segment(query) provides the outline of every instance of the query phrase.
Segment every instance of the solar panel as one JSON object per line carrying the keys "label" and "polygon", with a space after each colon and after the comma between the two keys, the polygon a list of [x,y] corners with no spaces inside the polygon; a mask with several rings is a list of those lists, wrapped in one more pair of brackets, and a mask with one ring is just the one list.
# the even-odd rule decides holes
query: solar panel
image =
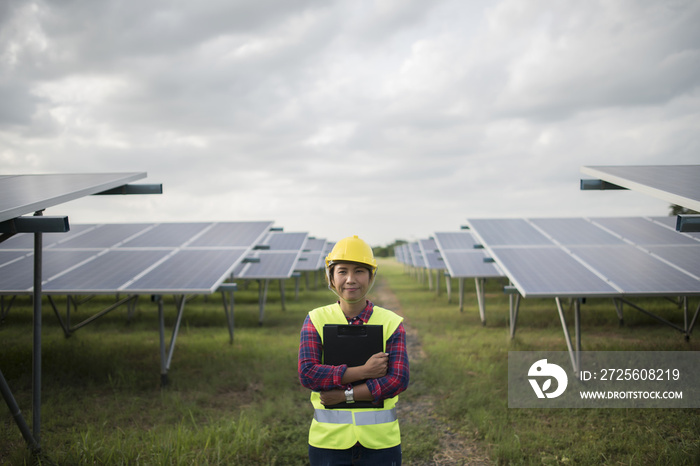
{"label": "solar panel", "polygon": [[223,222],[215,224],[204,233],[193,240],[187,247],[248,247],[253,244],[257,244],[263,235],[267,233],[273,222],[260,221],[262,222]]}
{"label": "solar panel", "polygon": [[700,277],[700,244],[698,245],[690,245],[652,246],[648,248],[650,252],[673,264],[675,264],[696,277]]}
{"label": "solar panel", "polygon": [[585,219],[581,218],[550,218],[548,219],[532,219],[531,223],[546,232],[547,235],[557,243],[565,245],[586,245],[597,244],[601,245],[610,244],[624,244],[624,241],[618,237],[604,230]]}
{"label": "solar panel", "polygon": [[677,269],[630,245],[593,248],[589,247],[572,247],[572,252],[583,259],[587,263],[618,286],[624,294],[643,296],[644,295],[685,295],[700,294],[700,280],[689,275]]}
{"label": "solar panel", "polygon": [[[32,292],[33,286],[33,264],[34,258],[33,253],[24,256],[22,260],[17,261],[4,267],[0,267],[0,294],[28,294]],[[48,278],[53,277],[64,271],[77,266],[95,256],[95,252],[89,251],[57,250],[48,250],[43,252],[42,260],[43,276],[43,287],[45,287]]]}
{"label": "solar panel", "polygon": [[108,173],[106,174],[63,174],[41,175],[17,175],[5,176],[0,179],[0,222],[14,218],[89,195],[99,193],[128,183],[146,177],[146,173]]}
{"label": "solar panel", "polygon": [[234,273],[234,278],[239,279],[286,279],[292,276],[299,252],[279,252],[255,251],[251,257],[259,259],[259,262],[253,262],[245,263],[238,267]]}
{"label": "solar panel", "polygon": [[301,272],[308,272],[320,270],[324,267],[324,251],[326,239],[308,238],[298,259],[295,270]]}
{"label": "solar panel", "polygon": [[168,254],[168,250],[112,250],[100,255],[93,255],[94,259],[82,266],[71,270],[54,279],[50,279],[45,282],[43,287],[44,293],[63,294],[89,294],[112,293],[120,292],[122,287],[140,273],[144,271],[157,262],[165,258]]}
{"label": "solar panel", "polygon": [[642,245],[690,244],[698,244],[695,240],[687,236],[680,234],[673,229],[662,226],[650,220],[643,218],[591,218],[592,221],[635,244]]}
{"label": "solar panel", "polygon": [[[685,250],[689,257],[675,261],[680,253],[665,249],[673,245],[697,246],[698,241],[690,236],[677,232],[650,219],[635,218],[556,219],[522,219],[516,220],[484,219],[468,221],[475,235],[482,239],[493,257],[515,285],[522,296],[557,297],[611,296],[632,295],[636,296],[657,295],[700,295],[700,282],[695,264],[700,262],[696,247]],[[664,249],[654,249],[651,255],[650,247],[663,245]]]}
{"label": "solar panel", "polygon": [[454,278],[495,278],[504,276],[502,272],[492,263],[485,262],[486,254],[480,250],[459,251],[461,250],[448,250],[441,254],[443,258],[450,276]]}
{"label": "solar panel", "polygon": [[300,251],[304,246],[308,233],[278,232],[270,232],[267,239],[261,243],[269,246],[271,251]]}
{"label": "solar panel", "polygon": [[586,174],[622,187],[641,192],[666,201],[695,210],[700,211],[700,165],[669,165],[667,166],[586,166],[581,168],[581,172]]}
{"label": "solar panel", "polygon": [[160,264],[141,277],[126,285],[122,290],[131,293],[141,293],[145,292],[168,293],[172,290],[172,284],[176,284],[180,289],[189,290],[189,293],[198,294],[210,293],[216,290],[219,286],[230,274],[233,268],[243,257],[247,249],[234,249],[212,250],[184,249],[178,251],[166,261]]}
{"label": "solar panel", "polygon": [[[43,292],[47,294],[90,294],[127,292],[137,294],[198,294],[214,292],[257,241],[267,235],[271,222],[225,222],[219,223],[103,224],[99,225],[76,225],[72,235],[61,241],[54,241],[44,251],[44,275]],[[31,249],[14,249],[25,244],[27,235],[17,235],[18,241],[6,241],[0,245],[0,294],[15,294],[30,293],[32,289],[32,268]],[[16,254],[24,255],[20,260]]]}
{"label": "solar panel", "polygon": [[436,244],[441,251],[454,250],[472,250],[477,243],[473,236],[469,232],[463,231],[458,232],[443,232],[435,233],[435,238]]}
{"label": "solar panel", "polygon": [[428,239],[423,239],[418,241],[419,248],[424,260],[426,268],[433,270],[445,270],[446,268],[445,264],[441,256],[436,243],[432,237]]}
{"label": "solar panel", "polygon": [[464,231],[458,232],[436,232],[434,235],[435,241],[448,271],[451,277],[458,278],[487,278],[502,277],[503,274],[494,263],[488,263],[483,260],[487,257],[483,249],[475,249],[475,246],[478,242],[471,233]]}
{"label": "solar panel", "polygon": [[169,223],[152,225],[140,234],[124,241],[123,247],[146,248],[155,248],[159,247],[172,248],[181,246],[196,238],[198,234],[205,232],[207,228],[212,228],[214,224],[198,223]]}
{"label": "solar panel", "polygon": [[425,259],[420,249],[420,245],[416,242],[412,242],[408,244],[409,248],[409,252],[411,260],[410,262],[414,267],[421,268],[425,268],[426,264]]}
{"label": "solar panel", "polygon": [[493,247],[503,245],[513,246],[522,245],[548,245],[552,242],[524,219],[475,219],[470,221],[472,230],[479,239],[486,244]]}
{"label": "solar panel", "polygon": [[92,228],[85,229],[82,234],[73,236],[63,241],[60,246],[62,248],[79,248],[86,249],[90,248],[101,249],[105,248],[116,247],[127,241],[132,237],[145,232],[148,228],[152,228],[153,224],[110,224],[108,225],[96,225]]}
{"label": "solar panel", "polygon": [[605,296],[616,295],[620,292],[560,248],[539,246],[530,248],[506,247],[499,248],[495,253],[498,263],[518,289],[523,297],[562,297]]}

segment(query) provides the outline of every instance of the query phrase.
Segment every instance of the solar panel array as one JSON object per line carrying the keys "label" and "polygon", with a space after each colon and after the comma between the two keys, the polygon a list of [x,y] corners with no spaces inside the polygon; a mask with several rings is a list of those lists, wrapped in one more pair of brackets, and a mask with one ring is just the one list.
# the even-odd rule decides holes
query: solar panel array
{"label": "solar panel array", "polygon": [[700,294],[700,274],[697,265],[700,261],[700,238],[677,232],[665,223],[649,218],[579,218],[521,219],[472,219],[468,221],[473,233],[508,276],[523,297],[599,297],[668,295],[685,296]]}
{"label": "solar panel array", "polygon": [[[222,222],[214,223],[103,224],[73,225],[70,232],[61,234],[45,234],[43,257],[44,278],[43,292],[47,294],[98,294],[115,293],[138,294],[201,294],[214,292],[259,241],[268,233],[273,222]],[[0,244],[0,294],[26,294],[32,291],[32,236],[24,234],[16,236]]]}
{"label": "solar panel array", "polygon": [[247,259],[254,259],[254,261],[242,262],[235,267],[234,278],[243,279],[286,279],[291,277],[295,270],[301,253],[309,233],[292,233],[273,231],[267,234],[257,246],[258,250],[255,250],[248,254]]}
{"label": "solar panel array", "polygon": [[295,267],[295,270],[301,272],[310,272],[319,270],[324,268],[324,260],[327,253],[325,253],[326,245],[326,239],[308,238],[305,244]]}
{"label": "solar panel array", "polygon": [[464,231],[457,232],[437,232],[434,236],[437,247],[450,276],[456,278],[487,278],[502,277],[504,275],[494,263],[485,262],[486,255],[483,249],[475,249],[477,242],[471,233]]}

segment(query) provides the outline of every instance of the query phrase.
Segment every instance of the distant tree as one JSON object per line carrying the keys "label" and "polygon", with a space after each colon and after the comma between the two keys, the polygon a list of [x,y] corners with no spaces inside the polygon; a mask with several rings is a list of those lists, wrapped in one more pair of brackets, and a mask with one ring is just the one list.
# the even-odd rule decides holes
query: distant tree
{"label": "distant tree", "polygon": [[394,252],[394,248],[399,245],[408,243],[404,240],[395,240],[394,242],[386,246],[379,246],[373,247],[373,253],[375,257],[393,257],[395,256]]}
{"label": "distant tree", "polygon": [[674,204],[673,203],[670,207],[670,216],[685,215],[695,215],[699,214],[698,212],[691,209],[686,208],[682,206]]}

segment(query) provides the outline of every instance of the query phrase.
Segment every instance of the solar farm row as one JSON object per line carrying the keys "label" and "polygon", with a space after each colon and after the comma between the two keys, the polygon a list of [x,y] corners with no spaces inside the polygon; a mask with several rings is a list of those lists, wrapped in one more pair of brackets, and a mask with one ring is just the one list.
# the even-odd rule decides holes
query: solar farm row
{"label": "solar farm row", "polygon": [[[322,255],[326,248],[326,240],[309,238],[307,233],[289,233],[272,230],[272,222],[255,222],[115,224],[73,225],[70,232],[59,234],[45,234],[43,257],[43,292],[47,294],[95,294],[116,293],[139,294],[203,294],[215,292],[224,281],[231,277],[242,279],[289,279],[295,271],[312,271],[322,267]],[[28,234],[20,234],[0,243],[0,294],[27,294],[32,292],[33,237]]]}

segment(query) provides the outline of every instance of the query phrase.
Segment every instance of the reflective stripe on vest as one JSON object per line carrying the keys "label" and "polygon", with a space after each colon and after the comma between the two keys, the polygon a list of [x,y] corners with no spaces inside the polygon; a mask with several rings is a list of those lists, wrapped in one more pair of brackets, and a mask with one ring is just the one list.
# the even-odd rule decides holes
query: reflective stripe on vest
{"label": "reflective stripe on vest", "polygon": [[[393,422],[397,420],[397,412],[395,407],[389,410],[373,411],[363,411],[355,412],[355,424],[359,426],[364,425],[372,425]],[[349,411],[319,409],[315,409],[314,417],[316,421],[325,423],[336,424],[353,424],[353,413]]]}

